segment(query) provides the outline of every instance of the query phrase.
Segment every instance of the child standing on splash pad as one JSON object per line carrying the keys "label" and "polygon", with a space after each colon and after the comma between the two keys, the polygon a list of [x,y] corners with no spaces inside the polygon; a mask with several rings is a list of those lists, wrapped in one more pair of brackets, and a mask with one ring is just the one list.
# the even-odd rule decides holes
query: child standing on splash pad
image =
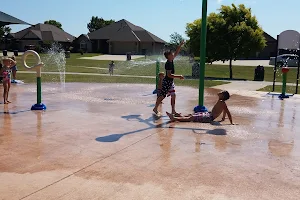
{"label": "child standing on splash pad", "polygon": [[[12,79],[11,83],[17,83],[16,80],[16,74],[18,70],[16,64],[12,67],[11,66],[12,75],[13,79]],[[16,56],[12,56],[11,59],[15,61],[15,63],[17,63],[15,57]]]}
{"label": "child standing on splash pad", "polygon": [[171,100],[172,114],[176,116],[179,116],[175,109],[175,104],[176,96],[175,91],[174,78],[177,78],[182,80],[185,78],[181,75],[175,75],[175,72],[174,65],[173,61],[175,58],[179,53],[181,48],[184,43],[184,40],[177,48],[176,52],[174,54],[170,51],[166,51],[164,54],[167,60],[165,66],[166,74],[163,80],[162,81],[162,88],[157,98],[155,106],[153,110],[154,113],[158,115],[160,115],[160,113],[158,111],[158,107],[167,94],[170,93],[171,97]]}
{"label": "child standing on splash pad", "polygon": [[110,61],[112,62],[109,64],[109,71],[111,77],[113,74],[114,68],[115,66],[114,61]]}
{"label": "child standing on splash pad", "polygon": [[3,58],[2,59],[3,65],[1,69],[0,73],[2,76],[2,81],[4,90],[3,94],[4,102],[4,104],[12,103],[8,100],[8,96],[10,88],[11,83],[10,79],[11,73],[11,67],[12,67],[16,65],[16,62],[10,58],[5,57]]}
{"label": "child standing on splash pad", "polygon": [[177,117],[167,112],[166,113],[169,117],[172,122],[176,121],[183,122],[191,122],[210,123],[212,122],[223,113],[222,121],[224,121],[227,114],[231,124],[234,125],[233,123],[231,114],[227,106],[225,101],[229,99],[230,97],[230,93],[229,95],[228,91],[221,91],[223,92],[219,92],[218,95],[219,98],[217,102],[214,106],[212,110],[212,112],[206,112],[200,113],[202,112],[186,115],[188,116],[181,116]]}
{"label": "child standing on splash pad", "polygon": [[[159,79],[157,91],[157,97],[159,97],[162,89],[162,86],[163,80],[165,76],[164,72],[160,72],[159,75]],[[169,97],[171,95],[170,92],[174,92],[176,91],[174,90],[171,91],[170,90],[166,96]],[[163,103],[162,101],[161,104]]]}

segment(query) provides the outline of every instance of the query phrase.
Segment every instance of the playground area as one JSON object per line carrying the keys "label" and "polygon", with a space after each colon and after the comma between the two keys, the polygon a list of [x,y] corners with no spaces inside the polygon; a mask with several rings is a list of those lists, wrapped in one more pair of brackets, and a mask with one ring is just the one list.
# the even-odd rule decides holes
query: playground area
{"label": "playground area", "polygon": [[[166,50],[163,55],[142,56],[120,55],[101,55],[94,53],[87,54],[66,52],[63,46],[54,43],[40,55],[32,50],[25,51],[21,57],[2,59],[3,104],[1,104],[0,159],[0,199],[17,200],[23,199],[32,200],[50,199],[75,200],[89,199],[140,200],[160,199],[167,200],[183,200],[206,199],[229,200],[239,199],[246,200],[260,199],[275,200],[298,200],[300,196],[300,134],[300,98],[298,90],[300,71],[300,32],[288,30],[279,34],[274,44],[274,68],[268,65],[268,60],[248,61],[235,61],[228,71],[227,62],[207,64],[206,60],[226,60],[240,57],[266,48],[263,31],[249,9],[242,5],[229,7],[221,6],[220,13],[211,15],[209,20],[216,20],[216,25],[210,21],[209,28],[214,31],[207,31],[207,0],[202,0],[201,32],[199,32],[199,19],[187,24],[187,35],[191,52],[198,52],[199,33],[201,36],[199,65],[195,57],[179,56],[175,58],[184,48],[184,39],[178,42],[175,52]],[[125,33],[133,34],[134,44],[127,49],[145,50],[139,38],[143,32],[154,38],[139,27],[135,27],[137,34],[134,33],[133,26],[120,23],[117,27],[118,34],[122,37],[122,48],[129,44],[130,40],[125,38]],[[101,52],[106,46],[110,49],[116,46],[117,38],[97,37],[98,48],[94,48],[95,38],[86,36],[93,48]],[[284,61],[277,57],[283,50],[294,52],[298,67],[289,67],[289,56]],[[3,24],[29,24],[23,21],[7,21]],[[103,27],[94,31],[109,33],[110,28]],[[177,117],[178,113],[189,114],[196,113],[185,118]],[[150,47],[155,51],[155,42],[149,43]],[[23,66],[17,75],[17,65]],[[14,73],[11,86],[11,69]],[[173,121],[176,116],[182,123]],[[214,34],[207,38],[207,34]],[[217,44],[217,48],[210,48]],[[240,15],[231,14],[236,12]]]}
{"label": "playground area", "polygon": [[[156,120],[151,113],[156,96],[152,95],[153,85],[101,84],[67,83],[63,90],[59,84],[44,83],[43,88],[43,101],[47,106],[47,111],[31,111],[30,107],[36,99],[36,86],[32,84],[13,86],[11,93],[11,100],[14,104],[2,105],[5,111],[1,113],[0,123],[3,127],[0,135],[1,167],[0,177],[2,181],[0,189],[1,199],[164,199],[270,199],[274,200],[291,199],[298,199],[300,192],[300,161],[299,157],[300,145],[299,126],[300,114],[300,100],[298,96],[283,101],[274,96],[262,92],[244,93],[242,97],[234,93],[227,104],[237,125],[229,125],[228,121],[210,124],[188,123],[170,123],[166,115]],[[197,103],[197,90],[189,87],[178,87],[177,111],[190,114]],[[211,109],[216,100],[217,89],[205,89],[206,106]],[[164,100],[161,112],[170,111],[169,98]]]}

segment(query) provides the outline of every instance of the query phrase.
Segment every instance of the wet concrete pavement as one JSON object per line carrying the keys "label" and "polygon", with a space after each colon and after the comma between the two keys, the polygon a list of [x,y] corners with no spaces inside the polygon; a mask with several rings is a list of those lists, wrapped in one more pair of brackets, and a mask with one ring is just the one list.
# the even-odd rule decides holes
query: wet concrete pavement
{"label": "wet concrete pavement", "polygon": [[[209,124],[185,123],[169,123],[165,115],[160,119],[156,119],[150,114],[156,97],[152,95],[153,85],[99,84],[68,83],[63,90],[59,84],[43,84],[43,101],[49,109],[44,112],[34,112],[29,110],[36,99],[35,86],[26,84],[13,87],[11,91],[12,104],[6,105],[1,104],[0,117],[1,128],[0,133],[0,199],[150,199],[284,199],[299,199],[300,195],[300,123],[300,98],[292,98],[281,102],[277,97],[259,93],[247,97],[234,94],[227,103],[237,126],[230,126],[229,122]],[[177,111],[189,114],[197,102],[197,89],[178,87]],[[215,101],[217,90],[210,89],[205,92],[206,107],[211,108]],[[162,111],[170,111],[169,98],[164,100]]]}

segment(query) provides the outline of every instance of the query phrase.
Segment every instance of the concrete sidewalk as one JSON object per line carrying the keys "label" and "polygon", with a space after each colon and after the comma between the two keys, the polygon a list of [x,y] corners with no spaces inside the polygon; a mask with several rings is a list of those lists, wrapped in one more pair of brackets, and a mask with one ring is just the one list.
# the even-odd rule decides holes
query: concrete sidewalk
{"label": "concrete sidewalk", "polygon": [[[213,80],[215,81],[219,81],[228,82],[228,84],[224,84],[212,87],[213,88],[223,90],[228,90],[237,92],[252,91],[256,91],[260,89],[273,84],[272,82],[262,81],[241,81],[229,80],[231,81],[223,80]],[[109,74],[91,73],[85,73],[69,72],[65,72],[66,75],[76,75],[95,76],[110,76]],[[119,77],[142,78],[147,78],[154,79],[157,77],[153,76],[146,76],[126,75],[114,75],[112,76]],[[29,74],[35,73],[37,72],[27,71],[18,71],[18,73]],[[41,72],[44,74],[61,74],[58,72]],[[291,86],[295,86],[295,84],[291,83],[287,83],[287,85]],[[276,82],[276,85],[282,85],[282,83],[280,82]]]}
{"label": "concrete sidewalk", "polygon": [[[78,75],[95,76],[111,76],[108,74],[91,73],[85,73],[69,72],[65,72],[66,75]],[[139,78],[147,78],[154,79],[157,77],[153,76],[143,76],[127,75],[114,75],[112,76],[118,77],[122,77]],[[28,74],[32,74],[37,72],[29,71],[18,71],[18,73]],[[57,75],[61,73],[57,72],[42,72],[42,74],[57,74]]]}
{"label": "concrete sidewalk", "polygon": [[[269,60],[235,60],[237,61],[232,61],[232,65],[237,66],[256,66],[261,65],[265,67],[274,67],[270,65],[269,64]],[[213,62],[213,64],[220,65],[228,65],[229,67],[229,61],[225,61],[224,63],[221,61],[215,61],[217,62]]]}
{"label": "concrete sidewalk", "polygon": [[[98,60],[103,60],[108,61],[106,60],[115,61],[126,61],[127,59],[126,55],[98,55],[100,56],[86,57],[82,57],[78,59]],[[131,58],[132,60],[144,57],[143,55],[132,55]]]}

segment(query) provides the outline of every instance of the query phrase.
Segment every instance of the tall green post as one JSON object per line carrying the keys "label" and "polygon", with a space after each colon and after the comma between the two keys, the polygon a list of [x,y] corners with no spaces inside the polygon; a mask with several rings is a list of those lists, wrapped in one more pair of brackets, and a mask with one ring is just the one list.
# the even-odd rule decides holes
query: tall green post
{"label": "tall green post", "polygon": [[156,62],[156,88],[153,92],[153,94],[156,94],[157,92],[159,80],[160,67],[160,63],[158,59]]}
{"label": "tall green post", "polygon": [[286,67],[282,67],[282,75],[283,73],[282,78],[283,78],[282,87],[282,94],[278,97],[282,99],[285,98],[289,98],[288,94],[287,96],[286,93],[286,88],[287,74],[289,70],[289,68],[285,66]]}
{"label": "tall green post", "polygon": [[195,112],[207,112],[207,110],[205,106],[204,105],[204,84],[205,74],[206,54],[206,48],[207,28],[207,0],[202,0],[202,12],[201,31],[200,51],[200,66],[199,90],[199,98],[198,107],[197,105],[194,109]]}
{"label": "tall green post", "polygon": [[41,98],[41,92],[42,94],[41,89],[41,77],[37,77],[37,104],[41,104],[42,101],[41,100],[42,96]]}

